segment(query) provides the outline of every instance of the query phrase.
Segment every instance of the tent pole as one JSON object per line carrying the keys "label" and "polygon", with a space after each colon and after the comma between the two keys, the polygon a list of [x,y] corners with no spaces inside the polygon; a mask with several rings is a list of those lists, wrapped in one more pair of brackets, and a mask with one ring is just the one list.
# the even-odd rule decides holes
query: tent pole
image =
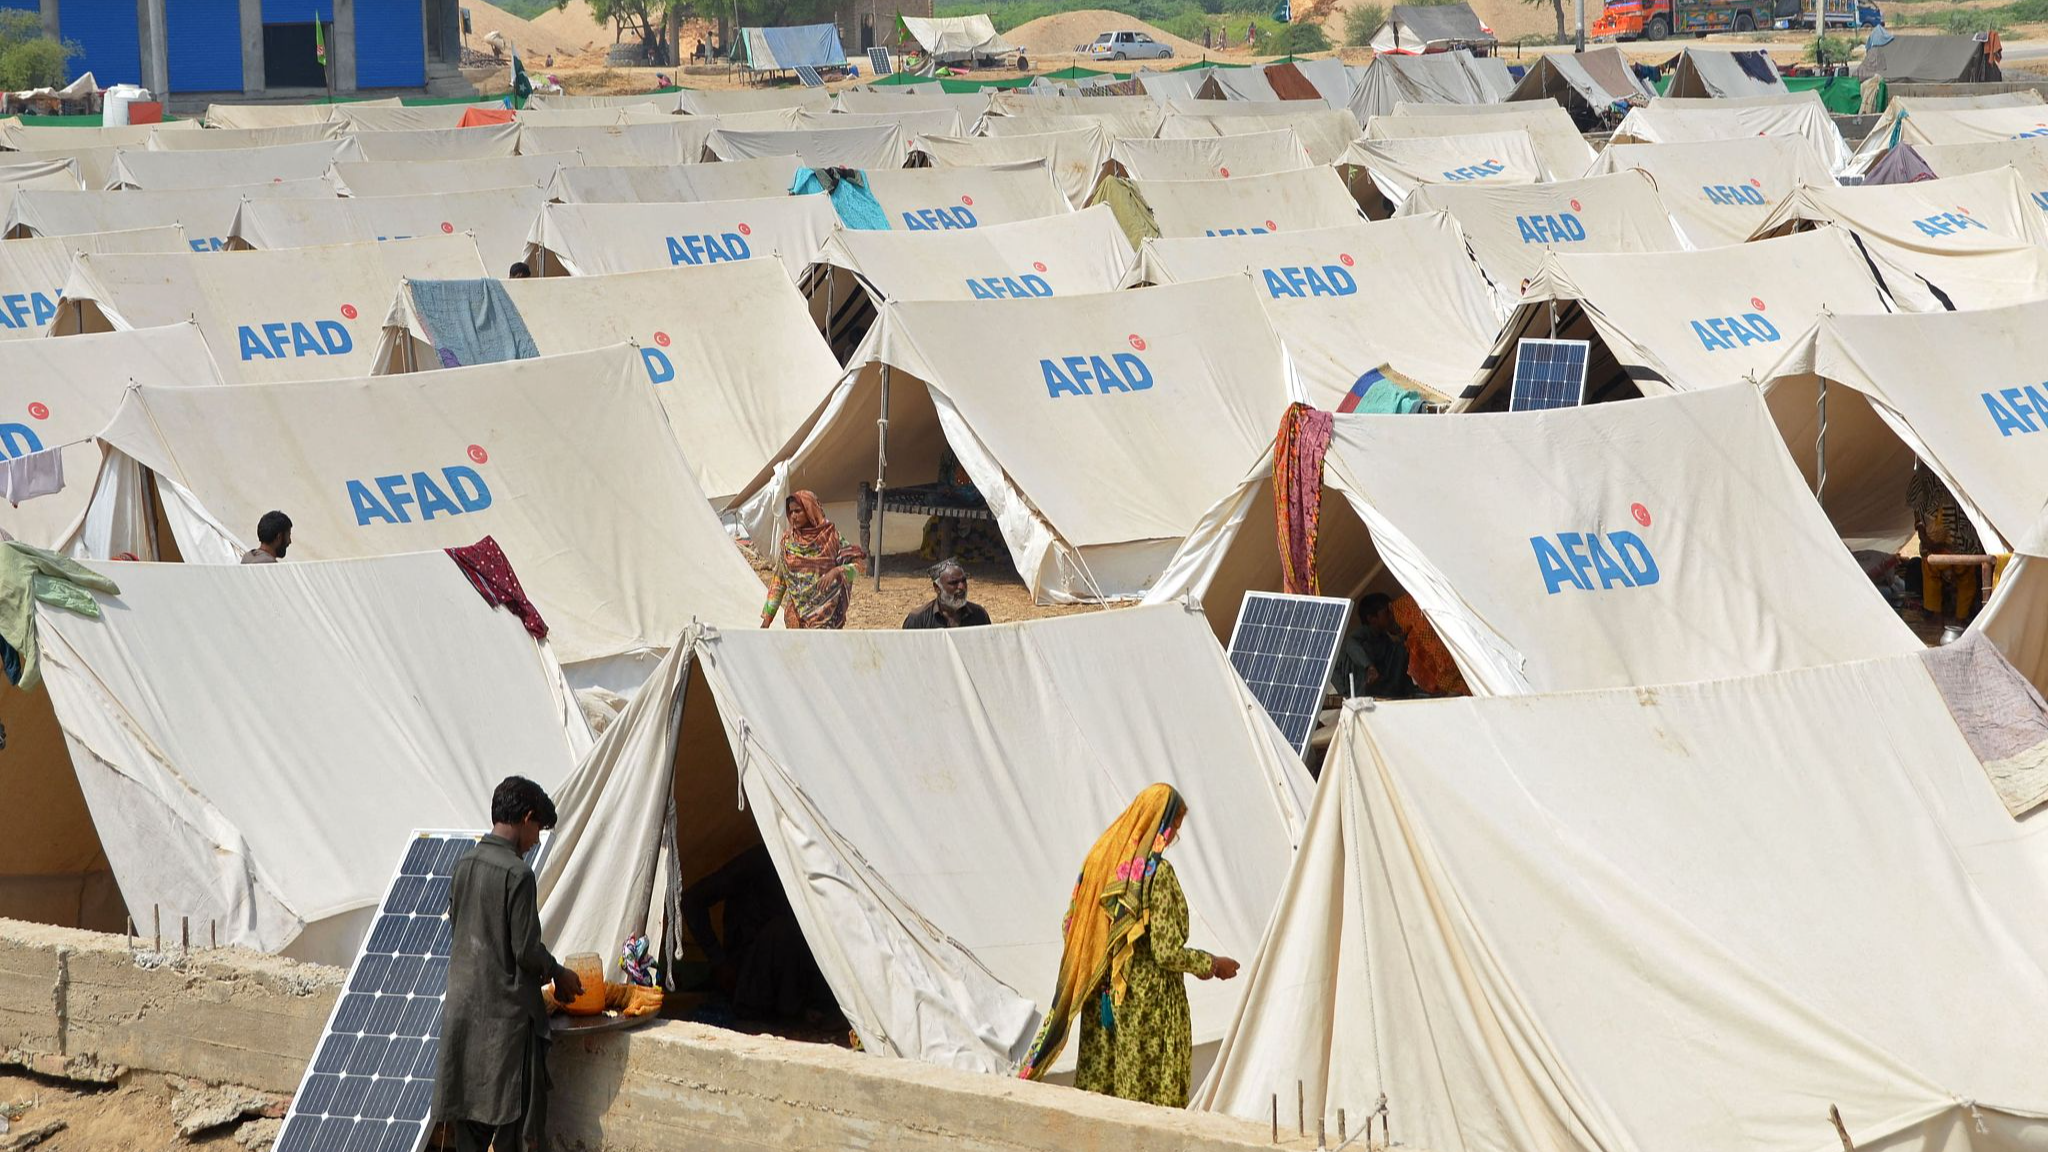
{"label": "tent pole", "polygon": [[1826,378],[1820,378],[1817,405],[1818,426],[1816,440],[1816,476],[1814,490],[1815,502],[1821,502],[1827,475],[1825,446],[1828,422],[1827,415],[1828,385]]}
{"label": "tent pole", "polygon": [[836,359],[837,353],[833,345],[834,307],[834,299],[836,284],[836,267],[827,263],[824,268],[827,281],[826,304],[824,316],[823,333],[829,349],[833,349]]}
{"label": "tent pole", "polygon": [[882,556],[885,550],[884,535],[887,451],[891,380],[890,366],[884,361],[881,368],[881,393],[878,420],[878,450],[874,513],[873,550],[870,560],[875,590],[879,593],[881,587],[882,567]]}

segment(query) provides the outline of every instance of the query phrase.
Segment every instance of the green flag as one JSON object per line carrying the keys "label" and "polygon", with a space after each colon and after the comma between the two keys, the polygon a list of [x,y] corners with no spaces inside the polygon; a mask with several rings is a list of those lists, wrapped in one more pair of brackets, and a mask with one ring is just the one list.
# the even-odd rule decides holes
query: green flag
{"label": "green flag", "polygon": [[512,61],[513,73],[512,92],[518,102],[517,107],[523,107],[526,100],[533,92],[533,86],[523,67],[523,63],[515,53]]}
{"label": "green flag", "polygon": [[324,38],[324,26],[316,10],[315,17],[316,59],[324,69],[328,62],[327,51]]}

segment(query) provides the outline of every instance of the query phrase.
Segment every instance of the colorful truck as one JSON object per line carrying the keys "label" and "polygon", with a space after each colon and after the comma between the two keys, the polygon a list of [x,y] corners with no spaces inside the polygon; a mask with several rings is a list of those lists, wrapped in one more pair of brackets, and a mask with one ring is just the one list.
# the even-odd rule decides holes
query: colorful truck
{"label": "colorful truck", "polygon": [[[1674,34],[1704,35],[1715,32],[1746,32],[1770,28],[1776,17],[1774,0],[1610,0],[1600,15],[1588,25],[1588,35],[1593,39],[1661,40]],[[1832,22],[1834,3],[1829,4]]]}

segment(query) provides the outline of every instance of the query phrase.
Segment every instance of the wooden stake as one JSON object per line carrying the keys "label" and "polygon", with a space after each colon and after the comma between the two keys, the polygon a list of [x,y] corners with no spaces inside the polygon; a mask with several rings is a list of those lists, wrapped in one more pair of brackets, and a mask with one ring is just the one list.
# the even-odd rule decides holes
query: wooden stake
{"label": "wooden stake", "polygon": [[209,919],[210,948],[218,950],[217,920]]}
{"label": "wooden stake", "polygon": [[1305,1110],[1305,1087],[1303,1081],[1297,1080],[1298,1130],[1300,1136],[1306,1137]]}
{"label": "wooden stake", "polygon": [[1845,1152],[1855,1152],[1855,1145],[1847,1132],[1839,1111],[1836,1105],[1831,1104],[1829,1110],[1829,1118],[1840,1140]]}
{"label": "wooden stake", "polygon": [[181,930],[181,951],[190,952],[190,935],[189,916],[180,916]]}
{"label": "wooden stake", "polygon": [[1348,1142],[1346,1114],[1345,1109],[1339,1108],[1337,1114],[1338,1134],[1340,1147]]}
{"label": "wooden stake", "polygon": [[1278,1130],[1277,1093],[1273,1093],[1271,1098],[1272,1110],[1272,1144],[1278,1145]]}
{"label": "wooden stake", "polygon": [[160,906],[153,904],[152,909],[153,919],[154,949],[158,954],[162,954],[162,939]]}

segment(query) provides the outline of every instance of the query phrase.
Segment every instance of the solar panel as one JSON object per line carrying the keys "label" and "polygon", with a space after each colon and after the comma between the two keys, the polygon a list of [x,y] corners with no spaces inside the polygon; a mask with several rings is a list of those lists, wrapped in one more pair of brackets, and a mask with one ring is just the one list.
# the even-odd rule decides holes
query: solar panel
{"label": "solar panel", "polygon": [[1510,406],[1511,411],[1546,410],[1579,406],[1583,403],[1589,350],[1589,341],[1525,338],[1518,343]]}
{"label": "solar panel", "polygon": [[824,86],[824,81],[814,65],[796,65],[794,71],[804,86],[816,88]]}
{"label": "solar panel", "polygon": [[866,51],[871,64],[874,76],[890,75],[892,70],[889,51],[886,47],[869,47]]}
{"label": "solar panel", "polygon": [[1241,606],[1228,647],[1231,664],[1298,753],[1305,750],[1319,720],[1326,685],[1333,661],[1344,636],[1351,606],[1346,599],[1255,592],[1248,592]]}
{"label": "solar panel", "polygon": [[417,1152],[429,1131],[451,936],[447,911],[450,880],[456,861],[479,841],[481,832],[421,831],[413,834],[290,1107],[275,1147],[278,1152]]}

